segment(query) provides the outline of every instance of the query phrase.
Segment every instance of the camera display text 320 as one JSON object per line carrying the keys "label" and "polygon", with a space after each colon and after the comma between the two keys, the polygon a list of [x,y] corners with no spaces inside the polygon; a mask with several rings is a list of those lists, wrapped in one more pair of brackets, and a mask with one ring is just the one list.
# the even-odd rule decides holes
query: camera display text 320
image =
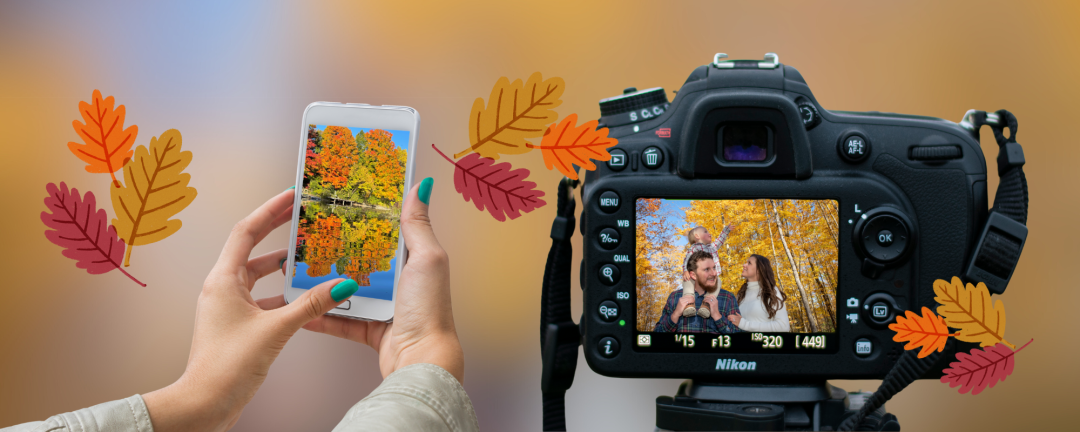
{"label": "camera display text 320", "polygon": [[838,202],[834,200],[758,199],[742,200],[688,200],[640,197],[636,203],[636,350],[649,352],[836,353],[838,250]]}

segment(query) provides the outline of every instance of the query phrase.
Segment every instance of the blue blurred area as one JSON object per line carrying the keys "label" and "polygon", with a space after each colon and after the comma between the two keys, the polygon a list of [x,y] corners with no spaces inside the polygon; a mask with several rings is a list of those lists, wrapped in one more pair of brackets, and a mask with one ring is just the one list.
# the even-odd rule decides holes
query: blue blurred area
{"label": "blue blurred area", "polygon": [[[390,264],[390,269],[387,271],[371,273],[369,277],[370,286],[361,286],[354,296],[378,299],[390,301],[393,295],[393,285],[396,266],[396,258],[392,258]],[[320,277],[310,277],[306,273],[309,266],[305,263],[301,262],[297,262],[295,275],[292,281],[293,288],[309,289],[321,283],[340,277],[347,277],[338,272],[336,268],[336,264],[331,264],[331,273]]]}

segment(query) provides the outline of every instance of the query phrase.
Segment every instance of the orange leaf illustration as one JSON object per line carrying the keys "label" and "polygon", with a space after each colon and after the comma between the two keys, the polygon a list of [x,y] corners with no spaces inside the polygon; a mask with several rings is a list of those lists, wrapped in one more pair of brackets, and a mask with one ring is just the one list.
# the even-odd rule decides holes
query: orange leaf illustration
{"label": "orange leaf illustration", "polygon": [[958,277],[953,277],[951,283],[938,279],[934,283],[935,300],[942,305],[937,308],[937,312],[943,316],[947,325],[959,329],[956,339],[967,342],[977,342],[983,347],[992,346],[1000,342],[1015,350],[1015,346],[1003,339],[1006,323],[1005,309],[1002,301],[993,302],[986,286],[982,282],[975,286],[969,283],[965,286]]}
{"label": "orange leaf illustration", "polygon": [[500,154],[521,154],[529,151],[526,139],[541,136],[545,126],[557,120],[557,114],[553,109],[563,102],[559,99],[565,88],[565,81],[557,76],[544,81],[542,75],[537,71],[524,83],[519,79],[511,83],[506,77],[501,77],[492,89],[486,109],[482,98],[477,98],[472,107],[469,121],[470,147],[454,155],[455,160],[473,151],[486,158],[498,159]]}
{"label": "orange leaf illustration", "polygon": [[906,311],[906,317],[897,316],[897,323],[890,324],[889,328],[897,333],[892,339],[897,342],[909,342],[904,346],[904,350],[922,349],[918,354],[918,358],[923,358],[935,351],[942,352],[949,337],[955,335],[949,333],[943,318],[935,314],[926,307],[922,307],[922,317],[911,311]]}
{"label": "orange leaf illustration", "polygon": [[530,148],[538,148],[542,149],[546,167],[550,170],[554,167],[571,179],[578,180],[578,175],[572,165],[577,165],[587,170],[596,170],[596,165],[590,160],[607,161],[612,156],[607,152],[607,148],[618,144],[617,139],[608,137],[608,128],[602,128],[597,131],[598,120],[592,120],[576,127],[577,113],[568,116],[557,124],[553,124],[547,128],[540,146],[525,144]]}
{"label": "orange leaf illustration", "polygon": [[138,130],[136,125],[123,129],[126,112],[124,104],[114,108],[115,102],[113,96],[103,99],[99,90],[94,90],[91,103],[79,102],[80,112],[85,122],[73,121],[73,127],[85,143],[69,142],[68,147],[75,155],[88,164],[85,168],[88,173],[110,173],[115,187],[121,187],[114,173],[123,167],[126,162],[133,154],[131,147],[134,143]]}

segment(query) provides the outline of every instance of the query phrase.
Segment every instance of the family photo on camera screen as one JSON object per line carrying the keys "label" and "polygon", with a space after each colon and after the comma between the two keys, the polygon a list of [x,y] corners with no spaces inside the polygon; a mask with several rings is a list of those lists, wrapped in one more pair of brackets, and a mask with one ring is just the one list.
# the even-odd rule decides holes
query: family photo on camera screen
{"label": "family photo on camera screen", "polygon": [[292,285],[296,288],[308,289],[334,278],[347,277],[356,281],[361,288],[353,295],[392,301],[401,210],[409,137],[408,131],[317,125],[309,125],[305,158]]}
{"label": "family photo on camera screen", "polygon": [[636,331],[641,332],[690,332],[713,333],[762,332],[831,333],[836,331],[838,259],[838,203],[834,200],[759,199],[751,200],[688,200],[639,197],[636,201]]}

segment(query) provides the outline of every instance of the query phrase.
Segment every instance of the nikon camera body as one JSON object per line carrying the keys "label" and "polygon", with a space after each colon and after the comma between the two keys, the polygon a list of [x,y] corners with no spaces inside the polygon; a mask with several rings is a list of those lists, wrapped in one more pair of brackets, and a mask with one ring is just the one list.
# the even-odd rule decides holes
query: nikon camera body
{"label": "nikon camera body", "polygon": [[[584,315],[580,321],[585,358],[592,369],[606,376],[692,378],[708,381],[761,383],[883,378],[903,352],[887,325],[906,310],[935,309],[933,281],[964,275],[987,216],[986,164],[976,133],[943,119],[890,113],[829,111],[820,105],[799,72],[768,54],[764,61],[726,60],[719,53],[713,63],[696,68],[669,104],[663,89],[627,89],[626,94],[601,101],[601,122],[619,142],[611,159],[586,175],[582,191],[583,209],[580,225],[585,253],[579,276],[584,292]],[[712,300],[698,292],[695,306],[714,301],[724,315],[743,302],[741,329],[724,316],[674,316],[671,306],[681,298],[686,255],[696,248],[715,256],[716,286]],[[744,264],[752,257],[768,257],[768,270],[757,265],[758,280],[770,277],[774,295],[784,292],[783,310],[762,311],[762,295],[745,294]],[[938,362],[942,366],[953,357],[949,352]],[[941,367],[935,366],[928,375],[940,376]]]}

